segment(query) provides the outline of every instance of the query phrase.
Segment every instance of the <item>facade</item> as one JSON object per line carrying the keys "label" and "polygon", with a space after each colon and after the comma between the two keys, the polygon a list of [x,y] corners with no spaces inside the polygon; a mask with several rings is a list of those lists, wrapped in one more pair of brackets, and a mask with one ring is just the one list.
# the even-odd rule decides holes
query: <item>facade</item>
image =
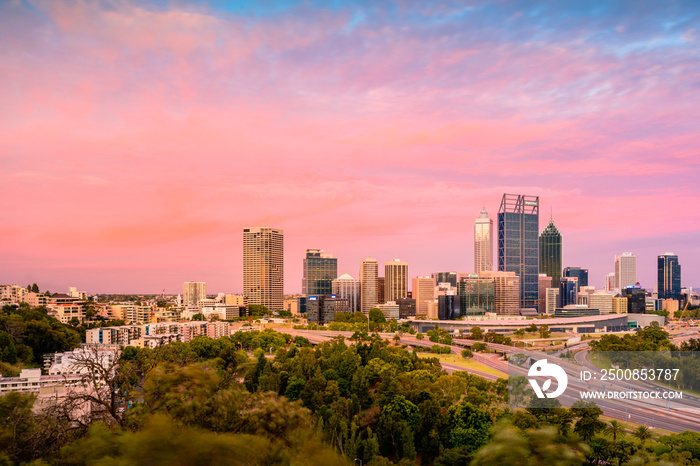
{"label": "facade", "polygon": [[438,296],[438,320],[456,320],[462,318],[461,309],[460,297],[456,292],[452,291],[448,294],[442,294]]}
{"label": "facade", "polygon": [[284,277],[284,255],[283,230],[269,227],[252,227],[243,229],[243,293],[248,305],[262,305],[273,311],[283,309]]}
{"label": "facade", "polygon": [[361,262],[360,271],[361,293],[361,311],[367,315],[369,314],[369,310],[376,307],[378,303],[378,264],[376,259],[372,258],[366,258]]}
{"label": "facade", "polygon": [[348,311],[353,313],[361,310],[361,304],[360,300],[361,292],[361,284],[360,280],[357,280],[348,274],[344,274],[332,281],[332,294],[340,298],[348,299],[349,305]]}
{"label": "facade", "polygon": [[558,306],[559,294],[559,288],[548,288],[546,291],[546,315],[554,315],[555,312]]}
{"label": "facade", "polygon": [[521,307],[520,277],[517,276],[515,272],[482,272],[479,277],[491,278],[494,282],[494,306],[493,311],[499,315],[519,315]]}
{"label": "facade", "polygon": [[547,314],[546,296],[547,288],[552,288],[552,277],[550,277],[545,274],[540,274],[538,278],[538,296],[540,297],[539,301],[538,312],[540,314]]}
{"label": "facade", "polygon": [[396,301],[396,303],[399,307],[399,319],[405,319],[409,317],[413,317],[417,315],[416,312],[416,300],[412,298],[401,298]]}
{"label": "facade", "polygon": [[436,286],[441,283],[449,283],[453,288],[457,288],[458,280],[458,276],[457,272],[439,272],[431,274],[434,281],[434,285]]}
{"label": "facade", "polygon": [[615,289],[615,274],[614,272],[606,275],[605,280],[605,291],[611,291]]}
{"label": "facade", "polygon": [[670,252],[668,252],[658,256],[657,260],[658,270],[658,299],[672,299],[680,301],[681,297],[681,267],[678,261],[678,256]]}
{"label": "facade", "polygon": [[316,249],[307,249],[303,264],[302,292],[303,296],[325,295],[332,293],[332,281],[337,278],[337,259],[322,250]]}
{"label": "facade", "polygon": [[182,297],[183,301],[183,306],[188,307],[198,307],[200,299],[206,299],[206,282],[185,282],[183,285],[183,293]]}
{"label": "facade", "polygon": [[385,263],[385,291],[384,298],[386,302],[390,301],[395,302],[399,299],[408,297],[408,264],[398,259],[393,259],[393,260]]}
{"label": "facade", "polygon": [[481,315],[494,312],[495,300],[495,282],[493,278],[486,277],[481,274],[471,274],[460,277],[459,287],[460,305],[462,315],[466,316]]}
{"label": "facade", "polygon": [[619,314],[627,313],[627,297],[613,297],[612,304],[612,313]]}
{"label": "facade", "polygon": [[646,313],[646,290],[642,289],[638,284],[633,286],[629,286],[622,290],[622,296],[627,298],[627,313],[637,313],[642,314]]}
{"label": "facade", "polygon": [[434,299],[434,283],[432,278],[427,276],[420,276],[412,279],[412,296],[416,301],[416,315],[428,315],[428,303]]}
{"label": "facade", "polygon": [[633,286],[637,283],[636,276],[636,256],[629,252],[625,252],[620,256],[616,256],[614,265],[615,267],[615,284],[614,289],[623,290],[629,286]]}
{"label": "facade", "polygon": [[564,277],[560,280],[559,291],[559,303],[558,307],[563,308],[567,306],[577,305],[578,303],[577,294],[578,296],[578,282],[577,278]]}
{"label": "facade", "polygon": [[[502,272],[513,272],[519,277],[518,291],[520,297],[519,306],[523,308],[537,308],[538,304],[539,248],[538,236],[539,222],[539,197],[535,196],[504,194],[500,206],[498,216],[498,270]],[[509,312],[513,312],[509,306]]]}
{"label": "facade", "polygon": [[484,207],[480,213],[480,217],[475,220],[474,229],[474,272],[477,273],[493,270],[493,220],[487,216],[488,214]]}
{"label": "facade", "polygon": [[599,309],[601,314],[608,314],[613,312],[613,295],[608,293],[589,293],[588,296],[588,306],[591,308]]}
{"label": "facade", "polygon": [[562,273],[562,236],[552,219],[539,236],[539,273],[544,274],[552,278],[552,287],[558,287]]}
{"label": "facade", "polygon": [[574,277],[578,279],[578,291],[580,291],[581,287],[588,287],[588,269],[583,269],[579,267],[565,267],[563,273],[563,277]]}
{"label": "facade", "polygon": [[308,318],[308,322],[323,325],[333,321],[336,313],[341,312],[348,312],[349,308],[349,304],[348,299],[338,298],[333,295],[322,295],[318,296],[312,296],[308,297],[307,306]]}
{"label": "facade", "polygon": [[385,294],[386,290],[385,281],[385,277],[378,277],[377,280],[377,296],[378,304],[381,304],[386,303],[386,299]]}
{"label": "facade", "polygon": [[400,315],[400,306],[396,302],[391,301],[384,303],[377,304],[377,308],[381,310],[386,320],[399,319]]}

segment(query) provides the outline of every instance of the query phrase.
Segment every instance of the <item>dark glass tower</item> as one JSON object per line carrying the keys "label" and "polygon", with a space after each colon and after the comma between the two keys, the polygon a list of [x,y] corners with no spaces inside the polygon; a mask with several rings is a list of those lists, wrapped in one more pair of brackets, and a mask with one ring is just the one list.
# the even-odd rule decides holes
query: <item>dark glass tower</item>
{"label": "dark glass tower", "polygon": [[562,236],[558,229],[551,219],[549,223],[539,236],[539,273],[545,274],[552,278],[552,287],[558,288],[562,274]]}
{"label": "dark glass tower", "polygon": [[672,253],[665,253],[658,256],[658,299],[672,299],[681,300],[681,267],[678,261],[678,256]]}
{"label": "dark glass tower", "polygon": [[563,277],[572,277],[578,279],[578,292],[582,286],[588,286],[588,269],[583,269],[579,267],[566,267],[563,272]]}
{"label": "dark glass tower", "polygon": [[539,196],[504,194],[502,200],[498,215],[498,271],[515,272],[520,278],[520,308],[538,308],[539,246],[538,241],[539,219]]}
{"label": "dark glass tower", "polygon": [[449,283],[453,288],[457,288],[458,276],[457,272],[440,272],[432,274],[432,277],[435,281],[436,285],[440,283]]}
{"label": "dark glass tower", "polygon": [[577,279],[573,278],[565,277],[560,280],[558,302],[560,309],[568,305],[577,305]]}
{"label": "dark glass tower", "polygon": [[318,249],[307,249],[304,261],[302,285],[302,292],[305,297],[332,294],[332,280],[337,279],[337,258]]}

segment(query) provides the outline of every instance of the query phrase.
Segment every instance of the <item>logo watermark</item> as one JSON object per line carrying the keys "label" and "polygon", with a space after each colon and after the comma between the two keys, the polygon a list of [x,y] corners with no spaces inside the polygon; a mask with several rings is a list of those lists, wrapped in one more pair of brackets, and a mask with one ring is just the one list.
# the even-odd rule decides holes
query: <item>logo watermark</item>
{"label": "logo watermark", "polygon": [[[568,377],[564,369],[556,364],[548,362],[546,359],[541,359],[532,365],[528,372],[528,380],[538,398],[556,398],[564,393],[568,385]],[[557,383],[557,389],[551,393],[546,392],[551,387],[552,377]],[[547,377],[541,388],[538,383],[537,377]]]}

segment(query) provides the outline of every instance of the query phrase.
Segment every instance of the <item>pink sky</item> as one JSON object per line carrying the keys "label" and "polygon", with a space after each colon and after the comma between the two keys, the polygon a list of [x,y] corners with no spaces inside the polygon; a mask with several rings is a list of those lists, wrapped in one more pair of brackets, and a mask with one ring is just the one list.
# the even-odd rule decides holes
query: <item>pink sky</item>
{"label": "pink sky", "polygon": [[588,267],[591,284],[601,287],[616,255],[629,250],[637,255],[637,279],[650,290],[656,282],[656,255],[670,250],[680,256],[683,286],[700,285],[700,182],[700,79],[698,11],[655,4],[643,14],[623,2],[608,11],[577,11],[554,5],[536,11],[525,6],[422,10],[423,3],[399,3],[379,9],[357,2],[333,8],[280,4],[262,11],[180,3],[21,1],[0,2],[0,189],[3,217],[0,227],[0,284],[38,283],[42,290],[61,291],[72,285],[89,292],[179,293],[184,281],[207,281],[209,293],[242,291],[242,228],[264,224],[285,230],[285,293],[301,290],[302,259],[306,248],[321,248],[339,257],[339,272],[357,276],[361,259],[370,255],[382,263],[396,257],[409,262],[409,276],[473,269],[473,222],[484,204],[494,220],[503,192],[540,195],[542,230],[551,212],[564,237],[564,266]]}

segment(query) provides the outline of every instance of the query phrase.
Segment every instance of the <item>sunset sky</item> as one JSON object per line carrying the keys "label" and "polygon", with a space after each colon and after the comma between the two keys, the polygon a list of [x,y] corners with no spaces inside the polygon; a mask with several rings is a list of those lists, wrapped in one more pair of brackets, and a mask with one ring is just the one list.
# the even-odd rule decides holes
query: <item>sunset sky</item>
{"label": "sunset sky", "polygon": [[382,263],[396,257],[409,262],[409,277],[440,271],[473,271],[473,223],[483,205],[495,219],[503,193],[540,195],[540,231],[552,215],[564,238],[564,266],[588,267],[591,283],[600,289],[616,255],[629,250],[637,256],[637,279],[649,290],[656,284],[656,255],[670,250],[680,257],[683,286],[700,286],[700,2],[654,1],[425,2],[187,2],[11,0],[0,2],[0,284],[39,284],[40,289],[65,292],[70,285],[91,293],[180,293],[184,281],[207,281],[209,292],[242,292],[242,228],[265,224],[285,231],[285,293],[300,292],[304,249],[321,248],[339,258],[339,272],[357,276],[361,259],[371,255]]}

